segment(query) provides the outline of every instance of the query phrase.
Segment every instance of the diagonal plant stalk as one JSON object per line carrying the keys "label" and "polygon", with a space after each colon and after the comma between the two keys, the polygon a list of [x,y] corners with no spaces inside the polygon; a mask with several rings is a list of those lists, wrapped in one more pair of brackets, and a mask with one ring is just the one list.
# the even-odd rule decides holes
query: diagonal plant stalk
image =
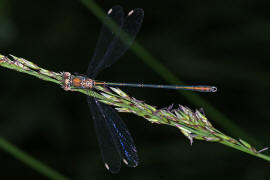
{"label": "diagonal plant stalk", "polygon": [[[206,117],[202,109],[193,111],[187,107],[180,105],[174,110],[172,105],[167,108],[157,109],[156,107],[149,105],[144,102],[131,97],[118,88],[99,86],[95,86],[93,90],[79,89],[72,87],[72,91],[78,92],[97,98],[101,102],[110,105],[115,106],[115,109],[120,112],[132,113],[136,115],[140,116],[153,123],[163,124],[173,126],[179,129],[189,140],[191,145],[192,145],[194,139],[198,140],[202,140],[210,142],[217,142],[236,149],[265,160],[270,161],[270,157],[261,153],[263,151],[267,150],[267,148],[258,151],[248,143],[240,139],[237,140],[224,134],[213,127]],[[62,86],[64,81],[62,73],[58,73],[44,69],[29,61],[11,55],[11,58],[6,56],[0,55],[0,66],[11,69],[31,75],[43,80],[58,84]]]}
{"label": "diagonal plant stalk", "polygon": [[55,171],[55,170],[49,167],[32,157],[26,153],[22,151],[10,143],[6,140],[1,137],[0,138],[0,148],[5,151],[12,155],[14,157],[21,161],[41,174],[47,177],[48,178],[55,180],[68,180],[68,178]]}

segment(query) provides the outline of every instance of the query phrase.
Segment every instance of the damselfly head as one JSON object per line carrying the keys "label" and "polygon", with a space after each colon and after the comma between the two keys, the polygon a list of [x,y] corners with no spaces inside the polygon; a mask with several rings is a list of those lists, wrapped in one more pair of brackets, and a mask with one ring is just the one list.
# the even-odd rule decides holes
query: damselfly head
{"label": "damselfly head", "polygon": [[62,75],[62,86],[65,91],[66,91],[70,90],[71,82],[71,74],[68,72],[63,72],[61,73]]}

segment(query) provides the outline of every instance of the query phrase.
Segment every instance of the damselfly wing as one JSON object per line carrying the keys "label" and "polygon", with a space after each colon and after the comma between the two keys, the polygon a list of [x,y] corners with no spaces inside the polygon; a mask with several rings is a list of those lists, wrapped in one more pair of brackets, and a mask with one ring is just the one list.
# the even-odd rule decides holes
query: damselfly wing
{"label": "damselfly wing", "polygon": [[[115,173],[119,172],[122,160],[127,166],[134,167],[138,165],[139,160],[136,148],[133,139],[126,126],[114,109],[107,105],[100,103],[95,98],[87,96],[87,100],[93,120],[95,124],[96,133],[105,166],[110,172]],[[89,64],[87,74],[88,78],[94,79],[98,74],[98,73],[116,62],[127,50],[131,45],[137,34],[141,26],[144,15],[144,11],[138,8],[130,11],[125,18],[122,7],[118,6],[113,6],[108,12],[107,16],[104,21],[102,29],[100,33],[93,57]],[[120,27],[120,31],[114,33],[108,26],[109,21],[113,21]],[[129,35],[129,38],[127,42],[123,42],[120,37],[121,30]]]}

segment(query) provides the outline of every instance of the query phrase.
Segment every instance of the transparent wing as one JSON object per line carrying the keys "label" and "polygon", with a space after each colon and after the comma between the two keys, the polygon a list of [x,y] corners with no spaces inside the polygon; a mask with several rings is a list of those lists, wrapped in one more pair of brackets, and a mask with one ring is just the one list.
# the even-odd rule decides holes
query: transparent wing
{"label": "transparent wing", "polygon": [[[110,66],[118,60],[127,50],[131,45],[135,38],[141,26],[143,19],[144,15],[144,11],[141,9],[137,8],[129,12],[129,13],[125,19],[123,24],[121,26],[120,20],[115,19],[120,26],[123,32],[127,33],[129,36],[129,38],[125,38],[125,42],[122,41],[119,36],[119,31],[112,40],[111,43],[107,46],[107,50],[103,49],[105,47],[102,47],[102,53],[97,47],[96,49],[97,53],[95,54],[100,54],[104,53],[103,57],[99,56],[100,59],[95,58],[90,62],[87,74],[89,78],[90,77],[95,78],[99,72]],[[105,27],[107,30],[105,31],[110,31]],[[98,42],[98,45],[101,46]],[[105,46],[105,42],[103,45]]]}
{"label": "transparent wing", "polygon": [[116,143],[111,134],[110,129],[106,123],[105,119],[105,115],[100,110],[97,104],[97,100],[91,97],[87,97],[87,99],[89,107],[95,127],[97,137],[103,160],[105,164],[105,166],[110,172],[115,173],[119,172],[121,165],[121,158],[120,153],[121,155],[120,147],[117,142]]}
{"label": "transparent wing", "polygon": [[88,66],[88,68],[87,73],[90,78],[92,74],[91,74],[100,62],[100,60],[105,56],[103,55],[107,52],[108,48],[113,40],[116,39],[116,35],[107,27],[108,22],[112,20],[113,21],[120,27],[122,27],[124,20],[124,12],[121,6],[113,6],[108,12],[103,22],[103,26],[100,32],[99,36],[93,56]]}
{"label": "transparent wing", "polygon": [[101,152],[106,168],[113,173],[119,172],[121,165],[121,161],[122,161],[131,167],[136,167],[139,160],[134,142],[126,126],[114,109],[109,106],[100,103],[95,99],[91,97],[87,97],[88,102],[91,113],[95,124],[96,132]]}
{"label": "transparent wing", "polygon": [[137,150],[135,144],[131,135],[127,128],[127,127],[118,114],[113,108],[107,105],[100,103],[99,104],[100,108],[102,109],[105,115],[105,121],[106,121],[112,135],[113,139],[114,139],[119,143],[121,152],[121,157],[123,161],[127,166],[131,167],[135,167],[138,165],[139,159],[137,154]]}

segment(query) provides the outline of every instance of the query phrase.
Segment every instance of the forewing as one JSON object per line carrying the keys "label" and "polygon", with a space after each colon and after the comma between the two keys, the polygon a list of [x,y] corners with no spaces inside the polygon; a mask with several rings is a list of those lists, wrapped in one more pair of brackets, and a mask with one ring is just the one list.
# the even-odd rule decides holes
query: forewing
{"label": "forewing", "polygon": [[91,67],[89,71],[88,72],[88,76],[91,77],[96,77],[99,72],[110,66],[118,60],[128,49],[131,45],[135,38],[141,26],[143,19],[144,15],[144,11],[142,9],[138,8],[129,12],[126,18],[125,19],[121,29],[124,32],[128,35],[128,38],[125,38],[124,41],[119,37],[119,33],[114,35],[116,35],[116,36],[111,42],[107,48],[107,50],[104,55],[97,64],[95,62],[95,67]]}
{"label": "forewing", "polygon": [[96,69],[97,65],[101,62],[100,61],[104,56],[106,52],[107,52],[110,45],[113,40],[116,39],[116,34],[111,31],[108,26],[108,24],[110,21],[114,21],[119,27],[122,27],[124,20],[124,12],[121,6],[113,6],[108,12],[103,22],[103,25],[101,30],[99,36],[94,53],[92,58],[88,66],[88,68],[87,73],[88,77],[92,77],[94,69]]}

